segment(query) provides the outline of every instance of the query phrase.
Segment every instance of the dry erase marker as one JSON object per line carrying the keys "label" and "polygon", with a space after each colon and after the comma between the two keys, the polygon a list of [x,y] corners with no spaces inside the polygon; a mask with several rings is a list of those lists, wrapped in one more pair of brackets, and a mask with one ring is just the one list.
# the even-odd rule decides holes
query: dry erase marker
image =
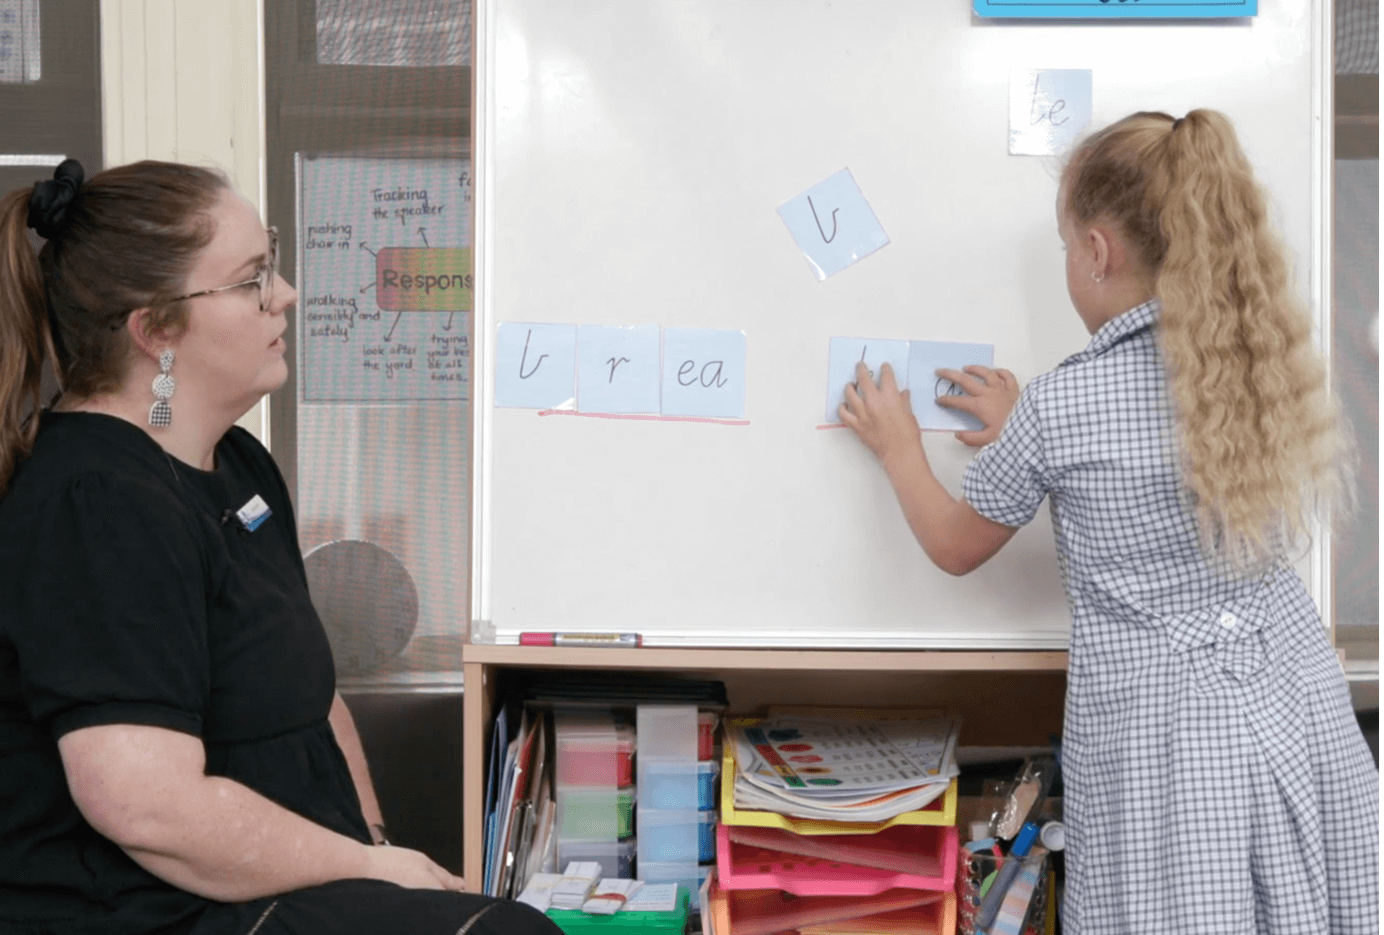
{"label": "dry erase marker", "polygon": [[526,632],[520,634],[520,645],[534,646],[581,647],[638,647],[642,645],[641,635],[634,633],[566,633],[544,632]]}

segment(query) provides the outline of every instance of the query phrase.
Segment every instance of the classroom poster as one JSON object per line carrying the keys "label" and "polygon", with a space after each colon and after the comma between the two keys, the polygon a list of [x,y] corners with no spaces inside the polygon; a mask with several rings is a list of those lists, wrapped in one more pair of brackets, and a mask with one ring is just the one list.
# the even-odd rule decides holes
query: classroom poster
{"label": "classroom poster", "polygon": [[470,374],[469,318],[473,307],[472,238],[470,212],[472,170],[466,159],[402,159],[298,156],[298,345],[301,400],[306,403],[358,403],[436,400],[462,402],[468,399]]}

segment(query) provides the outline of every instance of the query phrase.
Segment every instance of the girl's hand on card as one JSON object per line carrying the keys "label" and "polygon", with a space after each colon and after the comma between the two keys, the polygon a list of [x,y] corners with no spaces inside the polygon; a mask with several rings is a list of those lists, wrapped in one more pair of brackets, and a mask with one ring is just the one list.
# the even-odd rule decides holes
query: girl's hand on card
{"label": "girl's hand on card", "polygon": [[856,382],[845,386],[845,400],[838,410],[839,417],[887,468],[891,460],[914,451],[921,451],[920,429],[912,411],[908,391],[899,391],[891,366],[887,363],[882,364],[879,385],[875,386],[865,362],[858,362],[856,368]]}
{"label": "girl's hand on card", "polygon": [[1019,395],[1018,381],[1009,370],[993,369],[979,365],[970,365],[959,371],[942,368],[937,371],[937,375],[952,381],[969,395],[945,395],[937,398],[937,403],[947,408],[968,413],[979,419],[985,427],[981,430],[956,432],[954,437],[968,445],[979,448],[997,438]]}

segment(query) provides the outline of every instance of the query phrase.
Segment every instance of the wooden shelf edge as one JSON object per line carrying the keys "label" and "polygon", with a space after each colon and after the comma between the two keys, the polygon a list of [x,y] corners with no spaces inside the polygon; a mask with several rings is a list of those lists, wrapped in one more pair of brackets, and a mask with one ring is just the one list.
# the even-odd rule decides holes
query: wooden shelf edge
{"label": "wooden shelf edge", "polygon": [[462,649],[465,663],[514,667],[600,669],[681,669],[696,670],[763,669],[816,671],[837,670],[870,671],[1066,671],[1068,657],[1066,651],[1016,650],[1012,651],[912,650],[825,650],[646,648],[631,649],[538,647],[470,644]]}

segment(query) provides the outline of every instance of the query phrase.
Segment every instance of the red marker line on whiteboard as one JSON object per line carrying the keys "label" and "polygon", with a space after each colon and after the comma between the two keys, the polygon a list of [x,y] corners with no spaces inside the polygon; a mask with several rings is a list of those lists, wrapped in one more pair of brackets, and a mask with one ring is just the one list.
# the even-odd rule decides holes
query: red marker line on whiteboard
{"label": "red marker line on whiteboard", "polygon": [[690,416],[675,416],[659,414],[582,412],[565,409],[547,409],[538,411],[537,415],[541,417],[558,416],[567,416],[619,420],[679,422],[687,422],[741,426],[751,424],[748,419]]}
{"label": "red marker line on whiteboard", "polygon": [[584,647],[638,647],[642,645],[641,635],[634,633],[568,633],[546,632],[525,632],[520,634],[519,645],[532,646]]}

